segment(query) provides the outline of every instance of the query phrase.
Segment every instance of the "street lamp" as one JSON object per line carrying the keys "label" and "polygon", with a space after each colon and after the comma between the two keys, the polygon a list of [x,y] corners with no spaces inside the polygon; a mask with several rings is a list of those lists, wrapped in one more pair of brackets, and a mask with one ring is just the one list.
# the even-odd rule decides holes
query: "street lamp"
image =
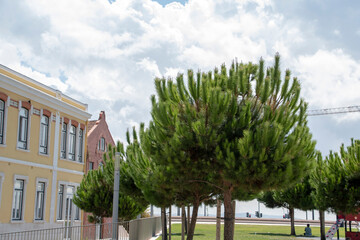
{"label": "street lamp", "polygon": [[117,240],[118,238],[118,225],[117,227],[118,219],[118,208],[119,194],[119,190],[120,170],[120,153],[116,151],[115,156],[114,175],[114,182],[113,199],[113,203],[112,222],[113,227],[112,232],[112,238],[113,240]]}

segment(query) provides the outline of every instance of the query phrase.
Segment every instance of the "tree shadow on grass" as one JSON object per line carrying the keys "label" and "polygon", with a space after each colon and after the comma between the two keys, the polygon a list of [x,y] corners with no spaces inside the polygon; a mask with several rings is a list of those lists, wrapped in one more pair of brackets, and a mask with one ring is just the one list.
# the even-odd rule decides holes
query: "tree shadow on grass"
{"label": "tree shadow on grass", "polygon": [[[172,236],[181,236],[181,233],[171,233]],[[203,236],[206,234],[196,234],[195,232],[194,236]],[[186,235],[185,234],[185,236],[186,236]]]}
{"label": "tree shadow on grass", "polygon": [[[269,236],[275,236],[290,237],[307,237],[303,235],[298,235],[294,236],[289,234],[279,233],[250,233],[248,234],[254,235]],[[308,238],[312,238],[317,237],[315,235]]]}
{"label": "tree shadow on grass", "polygon": [[249,233],[252,235],[256,235],[271,236],[290,236],[292,235],[281,233]]}

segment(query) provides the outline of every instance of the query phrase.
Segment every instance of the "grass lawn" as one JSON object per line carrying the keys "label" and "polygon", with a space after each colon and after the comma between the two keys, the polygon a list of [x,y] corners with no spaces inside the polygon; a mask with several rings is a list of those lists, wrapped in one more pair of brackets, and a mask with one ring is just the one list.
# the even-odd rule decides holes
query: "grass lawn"
{"label": "grass lawn", "polygon": [[[290,226],[262,225],[240,225],[236,224],[235,229],[234,240],[256,240],[260,239],[264,240],[271,239],[297,239],[294,237],[289,235],[290,231]],[[197,224],[195,230],[194,240],[215,239],[216,229],[216,224]],[[172,240],[181,240],[181,224],[172,224]],[[312,227],[312,231],[313,235],[319,237],[320,235],[320,227]],[[301,236],[304,232],[304,226],[300,226],[296,228],[297,236]],[[340,237],[344,237],[344,232],[342,228],[340,231]],[[223,239],[223,224],[222,226],[221,239]]]}

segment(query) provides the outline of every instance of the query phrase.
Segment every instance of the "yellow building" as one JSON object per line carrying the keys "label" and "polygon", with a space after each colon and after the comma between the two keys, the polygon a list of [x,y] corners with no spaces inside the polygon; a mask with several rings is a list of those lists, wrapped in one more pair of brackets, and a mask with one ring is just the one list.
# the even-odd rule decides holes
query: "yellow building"
{"label": "yellow building", "polygon": [[59,91],[55,90],[4,66],[0,64],[0,233],[57,227],[63,226],[65,221],[71,220],[71,224],[80,225],[82,213],[72,202],[72,197],[83,176],[86,148],[86,130],[87,122],[91,115],[87,111],[87,105],[64,95]]}

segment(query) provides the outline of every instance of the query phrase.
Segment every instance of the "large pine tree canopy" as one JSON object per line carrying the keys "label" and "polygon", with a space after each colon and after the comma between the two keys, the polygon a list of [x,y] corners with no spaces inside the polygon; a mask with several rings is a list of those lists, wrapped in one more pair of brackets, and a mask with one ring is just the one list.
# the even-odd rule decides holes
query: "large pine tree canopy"
{"label": "large pine tree canopy", "polygon": [[[314,152],[315,144],[307,126],[306,113],[307,104],[300,97],[300,84],[296,78],[291,79],[290,70],[286,70],[283,80],[280,71],[280,55],[276,55],[273,67],[265,68],[262,58],[258,65],[250,63],[244,64],[235,61],[228,70],[223,64],[220,69],[215,68],[214,72],[196,72],[189,70],[187,74],[187,84],[185,84],[183,74],[178,75],[175,82],[170,79],[155,79],[156,96],[152,96],[152,120],[146,129],[141,130],[141,149],[152,163],[163,169],[160,174],[171,188],[183,192],[196,192],[205,196],[220,193],[224,196],[225,216],[229,209],[232,196],[241,199],[239,192],[251,193],[287,187],[300,181],[314,165]],[[230,219],[231,214],[225,219]]]}
{"label": "large pine tree canopy", "polygon": [[304,176],[313,165],[315,143],[309,131],[305,114],[306,104],[300,97],[300,85],[296,78],[291,81],[290,70],[286,71],[283,82],[280,76],[280,57],[276,54],[274,66],[265,70],[264,61],[260,60],[259,65],[238,63],[234,62],[228,72],[224,65],[212,72],[195,74],[189,69],[187,77],[187,87],[184,83],[184,76],[180,74],[176,79],[176,84],[172,80],[158,79],[154,80],[158,97],[152,96],[152,121],[145,131],[146,136],[143,144],[143,148],[146,154],[159,164],[167,166],[167,171],[178,178],[187,178],[186,181],[193,180],[208,182],[222,188],[224,180],[233,186],[237,186],[250,191],[257,191],[280,188],[296,182]]}

